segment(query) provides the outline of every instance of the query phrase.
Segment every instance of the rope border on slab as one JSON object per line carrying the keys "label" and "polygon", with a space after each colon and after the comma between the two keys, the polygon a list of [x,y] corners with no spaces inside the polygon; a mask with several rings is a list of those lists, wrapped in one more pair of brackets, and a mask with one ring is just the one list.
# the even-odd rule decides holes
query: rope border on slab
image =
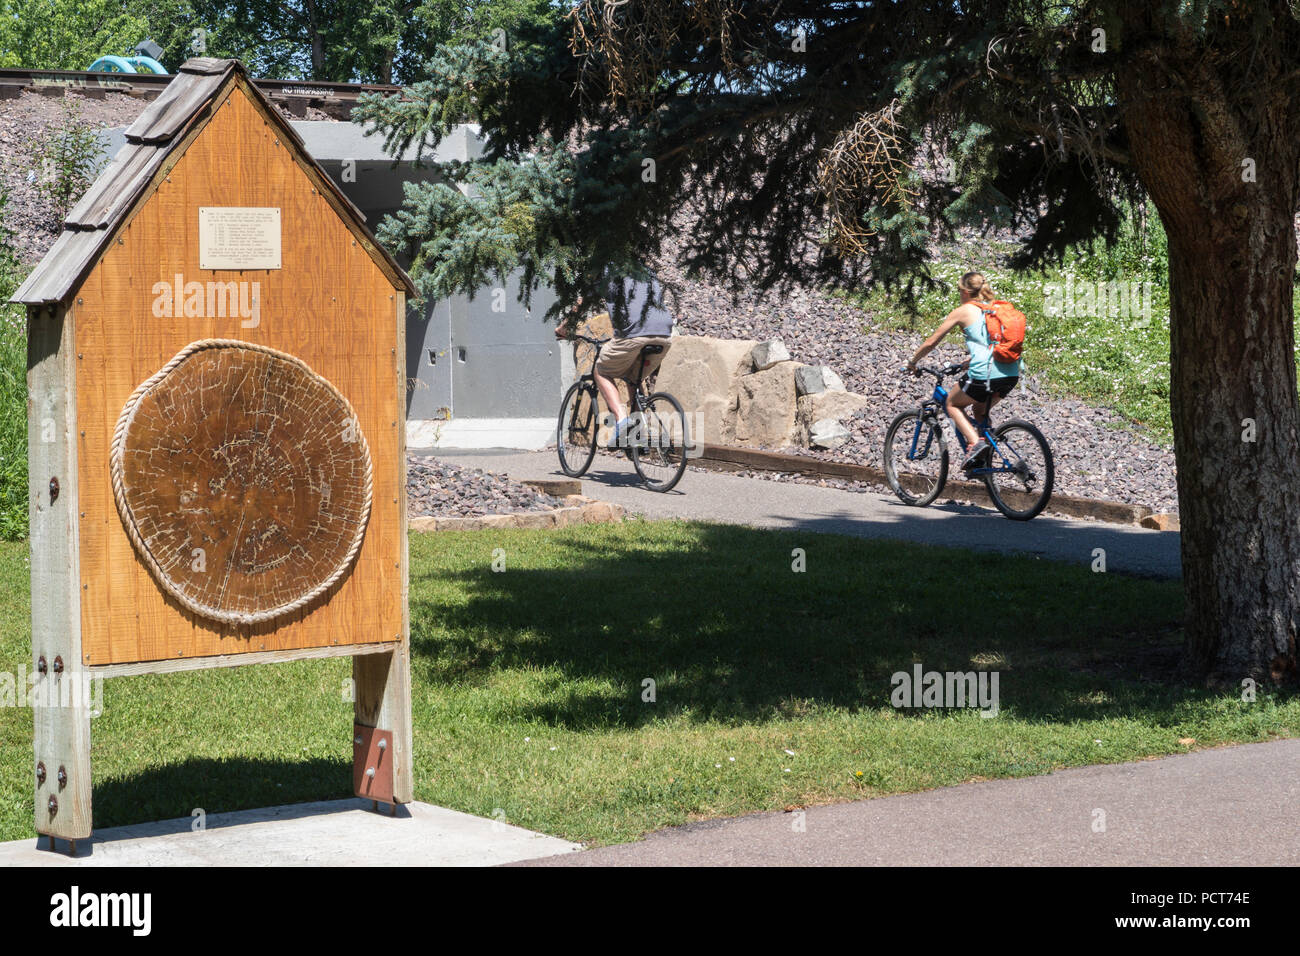
{"label": "rope border on slab", "polygon": [[[284,617],[304,607],[329,590],[350,572],[364,540],[372,507],[373,481],[373,464],[368,444],[351,403],[338,389],[299,358],[266,346],[241,340],[207,339],[194,342],[184,348],[164,366],[137,387],[126,402],[116,424],[110,452],[110,467],[113,493],[118,512],[132,545],[160,586],[186,608],[203,617],[231,624],[254,625]],[[298,365],[311,378],[338,397],[355,425],[364,463],[364,503],[352,544],[333,572],[323,581],[290,603],[256,612],[235,611],[212,607],[195,600],[179,590],[158,563],[139,530],[126,498],[123,461],[127,434],[141,400],[186,359],[203,350],[237,348],[263,353]]]}

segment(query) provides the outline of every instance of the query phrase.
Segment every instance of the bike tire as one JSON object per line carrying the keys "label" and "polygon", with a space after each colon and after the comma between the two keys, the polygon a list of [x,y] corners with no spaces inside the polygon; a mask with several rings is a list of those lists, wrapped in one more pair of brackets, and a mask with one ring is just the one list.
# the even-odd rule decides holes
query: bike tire
{"label": "bike tire", "polygon": [[[577,478],[585,474],[593,461],[596,450],[599,417],[597,413],[598,400],[595,389],[582,382],[575,382],[565,394],[557,421],[556,440],[560,467],[564,474],[570,477]],[[566,426],[570,420],[567,415],[572,414],[575,418],[582,413],[581,403],[584,395],[588,395],[590,400],[585,419],[575,433],[572,425]],[[585,435],[587,439],[585,447],[580,443],[571,443],[571,451],[566,451],[566,434],[571,438],[577,435]]]}
{"label": "bike tire", "polygon": [[928,426],[932,431],[931,440],[938,445],[938,474],[932,489],[919,493],[907,489],[897,473],[894,461],[893,448],[896,441],[901,440],[910,444],[915,424],[918,420],[923,428],[928,427],[922,418],[920,409],[911,409],[896,416],[887,429],[884,447],[884,471],[891,490],[906,504],[918,507],[928,506],[941,494],[946,482],[949,465],[948,453],[941,426],[932,422]]}
{"label": "bike tire", "polygon": [[680,480],[687,468],[687,453],[690,446],[687,420],[682,406],[670,393],[656,391],[645,400],[642,414],[646,415],[659,403],[669,405],[676,420],[676,426],[670,424],[667,433],[670,443],[667,447],[658,436],[665,434],[664,429],[658,425],[647,429],[654,434],[657,445],[649,450],[668,448],[666,453],[661,454],[662,464],[656,463],[655,467],[662,467],[669,473],[660,478],[652,478],[645,471],[652,455],[646,455],[647,461],[643,463],[642,458],[646,451],[634,443],[629,445],[629,453],[638,475],[649,490],[664,493],[672,490]]}
{"label": "bike tire", "polygon": [[[1037,444],[1042,454],[1044,475],[1039,476],[1041,483],[1037,497],[1025,508],[1016,508],[1002,496],[995,480],[996,474],[987,474],[983,476],[986,487],[995,506],[1003,515],[1012,520],[1028,521],[1040,514],[1050,500],[1054,482],[1054,461],[1049,444],[1039,429],[1027,421],[1010,418],[993,429],[994,436],[1001,445],[1004,434],[1018,431],[1024,432],[1030,440]],[[1007,447],[1012,447],[1008,441]]]}

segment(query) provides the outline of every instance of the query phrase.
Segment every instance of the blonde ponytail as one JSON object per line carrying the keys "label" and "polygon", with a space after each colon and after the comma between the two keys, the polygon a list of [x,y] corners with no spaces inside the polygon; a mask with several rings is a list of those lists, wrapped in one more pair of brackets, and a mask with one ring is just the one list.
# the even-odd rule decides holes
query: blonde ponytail
{"label": "blonde ponytail", "polygon": [[994,297],[992,289],[982,275],[976,272],[966,272],[961,278],[958,284],[960,289],[974,298],[984,302],[991,302]]}

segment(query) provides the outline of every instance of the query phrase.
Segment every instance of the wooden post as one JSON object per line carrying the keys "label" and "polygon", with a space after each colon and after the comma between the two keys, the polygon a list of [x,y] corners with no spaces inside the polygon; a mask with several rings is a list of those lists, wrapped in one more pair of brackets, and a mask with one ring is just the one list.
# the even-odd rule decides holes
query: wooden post
{"label": "wooden post", "polygon": [[[399,292],[393,296],[397,338],[393,349],[396,397],[394,427],[398,429],[397,473],[401,512],[398,566],[393,570],[399,577],[402,608],[402,634],[393,636],[400,642],[393,652],[354,656],[353,663],[355,722],[359,725],[391,732],[394,750],[392,764],[394,805],[413,801],[413,752],[409,652],[409,560],[406,488],[407,474],[405,428],[406,393],[405,348],[406,297]],[[365,768],[354,767],[354,777],[359,768],[363,774]]]}
{"label": "wooden post", "polygon": [[91,835],[90,676],[82,661],[77,460],[75,319],[70,309],[35,307],[28,310],[28,387],[29,501],[32,613],[32,668],[36,677],[34,689],[35,830],[40,834],[74,841]]}
{"label": "wooden post", "polygon": [[411,706],[410,691],[409,657],[405,640],[400,647],[392,652],[354,656],[353,661],[355,688],[354,712],[356,724],[389,732],[392,738],[392,763],[383,771],[392,773],[394,804],[410,803],[413,798]]}

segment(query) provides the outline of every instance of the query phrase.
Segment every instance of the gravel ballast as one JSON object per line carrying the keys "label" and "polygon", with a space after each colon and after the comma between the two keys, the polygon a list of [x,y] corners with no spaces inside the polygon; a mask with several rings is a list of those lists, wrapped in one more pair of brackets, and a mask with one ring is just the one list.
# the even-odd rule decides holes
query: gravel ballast
{"label": "gravel ballast", "polygon": [[513,481],[504,476],[479,469],[470,469],[429,456],[410,455],[408,459],[408,513],[412,516],[453,517],[471,517],[544,511],[560,508],[566,504],[560,499],[540,492],[530,486]]}

